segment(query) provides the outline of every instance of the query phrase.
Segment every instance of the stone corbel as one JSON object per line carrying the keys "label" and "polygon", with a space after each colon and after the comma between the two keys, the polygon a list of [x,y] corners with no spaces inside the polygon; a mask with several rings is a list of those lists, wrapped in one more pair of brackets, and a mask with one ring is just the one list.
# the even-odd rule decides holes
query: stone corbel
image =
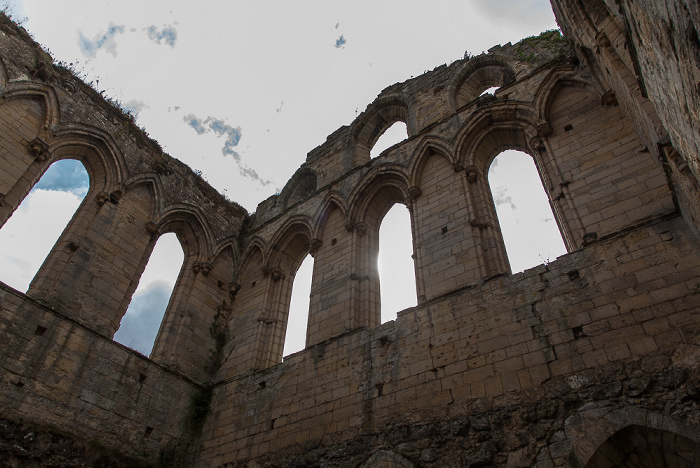
{"label": "stone corbel", "polygon": [[482,223],[475,219],[473,219],[469,221],[470,226],[478,228],[482,230],[488,228],[490,224],[486,223]]}
{"label": "stone corbel", "polygon": [[270,275],[273,281],[279,281],[279,280],[284,278],[285,277],[284,272],[280,269],[276,267],[270,270]]}
{"label": "stone corbel", "polygon": [[345,229],[349,232],[353,232],[355,228],[355,224],[351,221],[346,221],[344,224]]}
{"label": "stone corbel", "polygon": [[611,43],[608,37],[604,32],[601,32],[596,35],[595,39],[597,44],[602,47],[605,48],[610,47]]}
{"label": "stone corbel", "polygon": [[102,206],[109,200],[110,196],[106,192],[102,191],[96,195],[96,201],[99,206]]}
{"label": "stone corbel", "polygon": [[362,237],[367,234],[368,230],[367,225],[364,223],[358,223],[355,227],[358,235],[361,237]]}
{"label": "stone corbel", "polygon": [[540,124],[537,126],[537,132],[540,137],[545,137],[551,134],[553,130],[551,125],[549,122],[545,122]]}
{"label": "stone corbel", "polygon": [[459,172],[464,170],[466,168],[459,163],[453,163],[452,166],[454,172]]}
{"label": "stone corbel", "polygon": [[531,148],[539,152],[542,152],[546,150],[544,142],[541,137],[537,136],[536,136],[532,138],[531,138],[529,143]]}
{"label": "stone corbel", "polygon": [[310,253],[313,257],[318,250],[322,244],[321,240],[317,238],[310,239],[309,246]]}
{"label": "stone corbel", "polygon": [[228,286],[228,291],[230,299],[233,301],[234,299],[241,287],[241,285],[235,282],[231,282]]}
{"label": "stone corbel", "polygon": [[192,270],[196,273],[202,272],[202,274],[206,276],[212,270],[213,266],[210,262],[196,261],[195,261],[192,266]]}
{"label": "stone corbel", "polygon": [[421,196],[422,194],[422,190],[417,186],[413,186],[408,189],[408,193],[410,200],[415,200]]}
{"label": "stone corbel", "polygon": [[469,166],[465,168],[466,177],[468,182],[473,183],[477,181],[478,179],[479,172],[477,167],[473,165]]}
{"label": "stone corbel", "polygon": [[604,107],[607,107],[618,106],[619,104],[615,94],[612,90],[608,90],[602,97],[602,103]]}
{"label": "stone corbel", "polygon": [[160,228],[156,223],[152,222],[147,222],[149,223],[146,223],[145,227],[147,231],[152,237],[158,235]]}
{"label": "stone corbel", "polygon": [[49,146],[45,141],[38,137],[37,137],[27,144],[27,147],[37,162],[44,162],[52,156],[48,150]]}

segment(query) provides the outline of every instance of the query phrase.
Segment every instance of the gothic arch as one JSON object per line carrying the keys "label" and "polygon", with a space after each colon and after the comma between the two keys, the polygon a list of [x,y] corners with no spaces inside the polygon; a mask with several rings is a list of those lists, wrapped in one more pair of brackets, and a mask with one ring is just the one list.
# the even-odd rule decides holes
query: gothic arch
{"label": "gothic arch", "polygon": [[398,95],[392,95],[379,98],[372,103],[352,124],[349,134],[351,140],[349,144],[352,150],[352,163],[351,168],[367,163],[370,159],[370,151],[381,135],[395,122],[401,121],[406,124],[409,138],[413,135],[414,131],[410,108],[404,98]]}
{"label": "gothic arch", "polygon": [[[290,258],[291,262],[290,266],[295,272],[303,258],[301,250],[308,250],[313,231],[311,218],[303,215],[298,215],[290,218],[285,222],[277,232],[270,243],[271,247],[268,257],[267,266],[271,268],[280,268],[283,254],[301,258]],[[306,239],[301,241],[303,245],[291,245],[298,242],[297,236],[301,236]],[[287,251],[292,248],[292,252]]]}
{"label": "gothic arch", "polygon": [[262,262],[261,267],[266,264],[265,257],[265,253],[267,250],[267,244],[260,236],[255,236],[251,238],[240,256],[240,262],[237,263],[237,268],[233,275],[240,284],[239,276],[243,270],[243,267],[257,252],[260,256]]}
{"label": "gothic arch", "polygon": [[554,98],[563,88],[571,86],[585,89],[598,97],[602,97],[603,91],[592,83],[584,80],[575,74],[571,68],[559,68],[551,71],[539,86],[534,96],[534,103],[538,119],[537,124],[540,133],[545,133],[550,130],[545,127],[549,122],[551,104]]}
{"label": "gothic arch", "polygon": [[[364,178],[350,198],[350,205],[349,221],[355,224],[366,223],[378,224],[393,204],[397,202],[404,203],[409,196],[408,189],[409,183],[403,167],[392,165],[380,165],[374,167]],[[376,208],[376,212],[371,214],[367,212],[372,208]],[[378,200],[378,196],[383,197]]]}
{"label": "gothic arch", "polygon": [[477,98],[481,92],[490,87],[496,86],[501,87],[506,86],[516,81],[516,75],[510,63],[503,57],[489,54],[476,57],[469,60],[463,70],[458,74],[450,87],[449,98],[452,109],[456,110],[467,104]]}
{"label": "gothic arch", "polygon": [[158,233],[174,232],[178,237],[185,253],[186,263],[188,258],[195,258],[205,261],[210,258],[213,246],[211,231],[202,214],[200,208],[190,205],[182,203],[170,205],[167,211],[158,218],[155,223],[158,227]]}
{"label": "gothic arch", "polygon": [[605,415],[587,427],[580,427],[581,436],[574,443],[569,459],[573,466],[587,466],[598,449],[608,440],[620,431],[634,426],[668,433],[686,438],[700,447],[700,434],[691,426],[670,416],[656,413],[640,408],[630,407],[613,411]]}
{"label": "gothic arch", "polygon": [[322,240],[324,230],[330,211],[335,208],[339,209],[343,215],[347,214],[348,210],[346,206],[346,202],[341,193],[335,191],[331,191],[326,196],[314,215],[314,219],[312,235],[312,239],[317,239]]}
{"label": "gothic arch", "polygon": [[[220,256],[224,252],[230,248],[233,261],[232,265],[238,265],[240,258],[240,248],[237,237],[232,235],[225,238],[219,241],[215,247],[212,254],[212,257],[216,262],[216,258]],[[233,275],[233,267],[231,273]]]}
{"label": "gothic arch", "polygon": [[156,172],[148,172],[136,174],[123,183],[123,187],[124,191],[131,190],[139,186],[144,185],[148,186],[153,198],[153,205],[154,209],[152,216],[156,216],[156,213],[161,213],[165,210],[164,189],[160,178]]}
{"label": "gothic arch", "polygon": [[420,144],[416,148],[410,158],[410,165],[408,171],[411,188],[414,186],[418,187],[420,186],[423,169],[428,159],[434,154],[438,154],[445,158],[451,165],[457,164],[456,156],[456,152],[451,143],[441,138],[433,136],[427,136],[421,140]]}
{"label": "gothic arch", "polygon": [[315,171],[307,167],[301,167],[289,180],[280,194],[280,205],[283,210],[317,191],[317,177]]}
{"label": "gothic arch", "polygon": [[[458,161],[464,167],[475,166],[484,173],[493,158],[500,151],[507,149],[515,149],[532,154],[532,150],[529,141],[537,135],[535,125],[536,119],[532,107],[525,103],[510,103],[494,102],[493,104],[483,107],[468,121],[464,125],[456,138]],[[507,132],[511,138],[502,138],[494,140],[488,156],[481,156],[481,160],[477,160],[476,153],[488,136],[496,132]]]}
{"label": "gothic arch", "polygon": [[7,85],[8,81],[8,76],[6,67],[4,63],[4,59],[0,56],[0,88],[4,87]]}
{"label": "gothic arch", "polygon": [[0,104],[15,99],[30,98],[37,98],[41,100],[44,108],[44,119],[42,125],[42,133],[48,133],[53,130],[58,126],[60,118],[59,109],[59,102],[54,90],[52,87],[34,82],[26,81],[18,81],[14,82],[9,82],[0,96]]}

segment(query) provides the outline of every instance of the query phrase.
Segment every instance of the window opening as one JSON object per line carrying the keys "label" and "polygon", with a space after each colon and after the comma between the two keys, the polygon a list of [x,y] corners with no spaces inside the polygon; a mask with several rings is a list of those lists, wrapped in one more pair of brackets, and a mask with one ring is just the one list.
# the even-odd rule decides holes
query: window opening
{"label": "window opening", "polygon": [[67,159],[53,163],[46,171],[5,224],[0,231],[0,281],[22,292],[26,292],[30,283],[84,198],[89,188],[89,176],[82,163],[76,160]]}
{"label": "window opening", "polygon": [[512,272],[516,273],[543,263],[548,263],[567,252],[564,243],[533,159],[526,153],[510,150],[499,154],[494,160],[489,168],[488,179]]}
{"label": "window opening", "polygon": [[155,245],[127,310],[121,321],[120,327],[114,336],[114,340],[147,356],[151,353],[155,340],[184,260],[184,253],[179,241],[174,233],[166,233],[159,237]]}
{"label": "window opening", "polygon": [[485,89],[482,93],[481,92],[479,96],[482,96],[486,94],[495,95],[495,92],[501,87],[497,86],[496,86]]}
{"label": "window opening", "polygon": [[309,253],[303,261],[296,273],[293,283],[286,332],[283,351],[283,356],[287,356],[305,348],[308,323],[313,267],[313,258]]}
{"label": "window opening", "polygon": [[381,312],[381,323],[396,319],[397,312],[416,305],[417,301],[415,271],[413,257],[413,243],[411,231],[410,214],[406,206],[396,203],[387,213],[382,221],[379,232],[379,244],[378,265],[380,280]]}
{"label": "window opening", "polygon": [[407,127],[405,123],[401,121],[397,121],[384,132],[382,134],[375,143],[370,152],[370,158],[374,158],[380,155],[385,150],[395,145],[408,138]]}

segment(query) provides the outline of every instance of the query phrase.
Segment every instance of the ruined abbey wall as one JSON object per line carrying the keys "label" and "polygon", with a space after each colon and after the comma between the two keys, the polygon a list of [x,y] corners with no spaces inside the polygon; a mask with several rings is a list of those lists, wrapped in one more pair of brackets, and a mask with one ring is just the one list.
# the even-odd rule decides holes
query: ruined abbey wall
{"label": "ruined abbey wall", "polygon": [[[263,201],[253,215],[225,199],[136,128],[132,120],[51,60],[24,32],[3,18],[0,39],[0,218],[3,224],[52,162],[66,158],[80,159],[90,174],[90,191],[25,294],[0,286],[1,452],[8,460],[55,460],[56,441],[83,440],[99,447],[100,461],[126,455],[135,462],[165,466],[510,466],[639,466],[636,457],[689,467],[700,462],[700,374],[697,158],[697,94],[685,93],[697,75],[692,30],[698,31],[697,17],[656,41],[675,43],[675,57],[653,56],[644,24],[662,13],[677,19],[691,4],[678,1],[674,11],[651,7],[631,26],[637,7],[630,2],[552,2],[567,40],[552,32],[500,47],[386,88],[350,126],[340,128],[314,149],[280,194]],[[524,272],[512,275],[487,177],[490,162],[505,149],[517,149],[532,156],[569,254]],[[176,232],[186,257],[150,358],[111,341],[159,234]],[[394,203],[406,204],[411,215],[418,305],[381,325],[377,259],[379,223]],[[297,268],[309,252],[315,260],[305,349],[281,361],[291,290]],[[368,153],[381,134],[397,120],[407,123],[408,138],[371,160]],[[51,435],[54,444],[8,443],[28,430]],[[85,446],[71,455],[83,462],[97,456]],[[680,81],[658,69],[679,69]],[[480,93],[498,85],[494,95]]]}

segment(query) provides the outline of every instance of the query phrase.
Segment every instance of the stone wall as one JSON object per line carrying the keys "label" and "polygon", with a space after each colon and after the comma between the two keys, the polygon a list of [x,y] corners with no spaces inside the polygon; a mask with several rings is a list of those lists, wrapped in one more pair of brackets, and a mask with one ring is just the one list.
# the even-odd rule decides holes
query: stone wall
{"label": "stone wall", "polygon": [[[339,129],[311,153],[280,194],[263,201],[253,215],[227,200],[136,128],[132,120],[52,60],[20,29],[2,17],[0,41],[0,220],[3,224],[52,162],[69,157],[83,162],[91,177],[90,191],[25,294],[0,286],[1,454],[14,463],[109,464],[121,455],[146,465],[221,467],[298,466],[510,466],[638,466],[641,459],[691,466],[699,462],[700,266],[694,132],[683,119],[697,110],[693,96],[662,94],[662,69],[683,70],[683,91],[693,75],[692,39],[670,60],[638,50],[649,33],[641,21],[629,28],[636,5],[554,1],[555,12],[570,43],[555,31],[502,46],[386,88],[351,125]],[[512,275],[487,175],[493,158],[511,148],[531,155],[569,254],[521,273]],[[186,257],[150,359],[111,341],[159,234],[176,232]],[[396,320],[381,324],[380,281],[376,265],[379,227],[385,214],[395,203],[405,204],[411,215],[418,306],[399,312]],[[281,361],[291,292],[297,268],[308,253],[315,258],[305,349]],[[379,136],[395,121],[406,122],[409,138],[370,160],[369,153]],[[54,458],[62,446],[74,447],[72,459]],[[669,18],[677,18],[686,3],[677,1]],[[691,14],[682,31],[698,31]],[[648,9],[649,19],[664,13],[657,6]],[[12,445],[22,434],[31,441]],[[481,91],[498,85],[493,95]]]}

